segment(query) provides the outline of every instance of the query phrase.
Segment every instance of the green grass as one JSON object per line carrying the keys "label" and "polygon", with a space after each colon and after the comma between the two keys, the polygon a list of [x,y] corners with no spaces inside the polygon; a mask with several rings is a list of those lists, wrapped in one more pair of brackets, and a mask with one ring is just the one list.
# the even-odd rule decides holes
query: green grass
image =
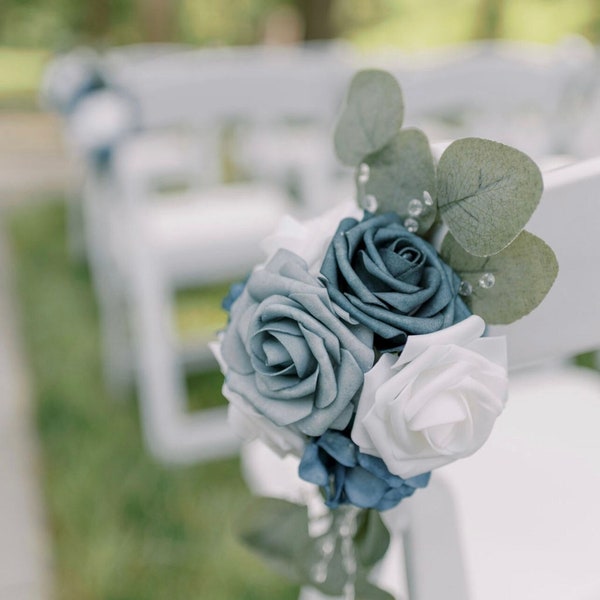
{"label": "green grass", "polygon": [[[53,543],[57,600],[237,600],[296,599],[298,589],[275,576],[234,540],[231,523],[250,497],[241,479],[237,459],[187,468],[169,469],[155,463],[146,452],[141,439],[137,412],[133,401],[118,403],[110,398],[102,385],[96,310],[87,272],[71,263],[66,250],[64,208],[59,202],[16,209],[10,216],[9,229],[15,263],[23,330],[31,368],[37,426],[42,445],[44,490]],[[196,380],[196,390],[207,397],[219,396],[220,376],[211,374]]]}
{"label": "green grass", "polygon": [[37,103],[37,95],[43,70],[50,55],[49,51],[36,49],[21,49],[6,47],[0,47],[0,108],[29,109],[35,107]]}
{"label": "green grass", "polygon": [[[460,43],[474,38],[480,0],[456,0],[452,2],[441,2],[437,0],[404,0],[397,3],[388,3],[388,15],[377,24],[362,26],[348,32],[346,36],[360,47],[370,50],[383,46],[398,47],[408,51],[419,50]],[[593,3],[586,0],[507,0],[501,37],[545,43],[556,43],[568,35],[589,33],[593,16]]]}

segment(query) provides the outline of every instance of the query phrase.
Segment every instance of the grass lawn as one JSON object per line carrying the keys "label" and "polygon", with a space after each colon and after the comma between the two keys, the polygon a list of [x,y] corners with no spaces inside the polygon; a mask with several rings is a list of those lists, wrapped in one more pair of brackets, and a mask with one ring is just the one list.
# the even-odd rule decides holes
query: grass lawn
{"label": "grass lawn", "polygon": [[[74,265],[67,255],[65,237],[65,210],[59,202],[20,208],[10,213],[9,230],[15,262],[23,329],[32,373],[37,425],[43,449],[43,472],[46,503],[53,538],[58,600],[291,600],[297,598],[298,589],[275,576],[234,540],[230,525],[249,497],[240,475],[237,459],[188,468],[168,469],[153,462],[143,447],[135,401],[116,403],[108,395],[102,385],[96,310],[88,275],[83,267]],[[195,394],[207,397],[212,405],[219,394],[221,377],[217,374],[194,378]]]}
{"label": "grass lawn", "polygon": [[0,47],[0,109],[31,109],[37,107],[37,97],[39,85],[45,65],[51,55],[49,51],[38,49],[25,49],[5,47]]}

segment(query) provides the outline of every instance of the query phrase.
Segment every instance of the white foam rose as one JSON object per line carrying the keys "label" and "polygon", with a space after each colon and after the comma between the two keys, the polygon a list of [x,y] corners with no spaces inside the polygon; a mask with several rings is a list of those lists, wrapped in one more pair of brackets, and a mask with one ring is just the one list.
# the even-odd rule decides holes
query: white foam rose
{"label": "white foam rose", "polygon": [[288,249],[306,261],[312,274],[318,274],[326,251],[336,231],[341,220],[347,217],[351,217],[361,221],[363,213],[353,200],[338,205],[318,217],[304,221],[299,221],[288,215],[282,218],[275,232],[262,241],[261,246],[268,256],[267,262],[281,248]]}
{"label": "white foam rose", "polygon": [[[245,442],[249,442],[259,439],[279,456],[284,457],[291,454],[300,458],[303,454],[306,443],[305,437],[299,433],[288,427],[280,427],[256,411],[243,397],[229,389],[226,383],[222,388],[222,393],[229,402],[228,409],[228,423],[235,435]],[[227,366],[222,357],[220,340],[209,344],[210,349],[217,360],[222,372],[226,376]]]}
{"label": "white foam rose", "polygon": [[474,453],[489,437],[496,419],[503,409],[508,395],[508,384],[506,360],[506,341],[504,337],[482,337],[486,323],[479,317],[474,315],[453,326],[430,334],[409,336],[405,347],[399,358],[391,353],[384,354],[366,375],[351,436],[362,452],[382,458],[390,472],[404,478],[415,476]]}

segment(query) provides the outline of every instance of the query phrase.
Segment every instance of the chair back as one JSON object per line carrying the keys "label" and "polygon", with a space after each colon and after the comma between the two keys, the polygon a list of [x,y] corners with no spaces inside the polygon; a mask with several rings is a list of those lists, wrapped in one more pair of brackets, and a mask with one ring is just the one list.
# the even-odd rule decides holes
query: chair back
{"label": "chair back", "polygon": [[573,90],[582,87],[594,65],[594,52],[587,43],[565,43],[553,46],[519,42],[486,41],[473,43],[422,54],[411,60],[400,61],[391,69],[403,85],[406,102],[406,123],[429,130],[434,137],[449,139],[468,136],[487,137],[516,146],[538,158],[549,154],[564,153],[570,151],[568,137],[572,130],[562,126],[572,108]]}
{"label": "chair back", "polygon": [[195,51],[170,54],[126,68],[119,69],[113,76],[113,82],[126,88],[138,102],[143,128],[165,127],[186,124],[200,128],[212,126],[227,120],[256,122],[303,121],[325,123],[330,126],[353,70],[345,53],[320,45],[316,47],[272,48],[259,47]]}
{"label": "chair back", "polygon": [[576,354],[600,348],[600,279],[597,275],[597,266],[600,262],[600,245],[598,241],[600,230],[600,157],[587,160],[545,173],[544,178],[545,189],[542,199],[527,228],[547,242],[555,251],[559,264],[558,276],[550,292],[541,305],[530,314],[509,326],[491,328],[492,333],[502,333],[508,336],[510,367],[515,368],[551,360],[567,358]]}

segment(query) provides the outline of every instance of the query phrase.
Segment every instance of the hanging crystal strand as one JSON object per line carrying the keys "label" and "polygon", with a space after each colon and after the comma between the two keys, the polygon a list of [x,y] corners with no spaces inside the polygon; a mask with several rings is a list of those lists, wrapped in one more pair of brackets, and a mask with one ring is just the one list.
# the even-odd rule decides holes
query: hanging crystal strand
{"label": "hanging crystal strand", "polygon": [[332,512],[327,508],[317,487],[305,490],[303,497],[309,516],[309,533],[312,538],[320,538],[317,550],[318,556],[315,563],[311,569],[311,575],[315,582],[320,583],[325,583],[328,575],[329,565],[334,555],[337,539],[337,534],[334,526],[334,520]]}
{"label": "hanging crystal strand", "polygon": [[329,566],[334,555],[336,546],[337,536],[335,533],[331,532],[321,538],[318,550],[319,550],[319,560],[312,566],[311,573],[314,580],[318,583],[324,583],[327,579]]}
{"label": "hanging crystal strand", "polygon": [[376,197],[371,194],[366,194],[366,185],[369,180],[370,174],[370,166],[366,163],[361,163],[358,167],[356,176],[357,194],[357,202],[360,207],[369,212],[374,213],[378,207],[378,202]]}
{"label": "hanging crystal strand", "polygon": [[355,584],[357,568],[356,556],[354,546],[354,539],[357,529],[357,520],[360,509],[352,506],[342,509],[344,513],[340,524],[339,531],[341,542],[342,563],[346,574],[346,582],[344,586],[343,596],[343,600],[355,600]]}

